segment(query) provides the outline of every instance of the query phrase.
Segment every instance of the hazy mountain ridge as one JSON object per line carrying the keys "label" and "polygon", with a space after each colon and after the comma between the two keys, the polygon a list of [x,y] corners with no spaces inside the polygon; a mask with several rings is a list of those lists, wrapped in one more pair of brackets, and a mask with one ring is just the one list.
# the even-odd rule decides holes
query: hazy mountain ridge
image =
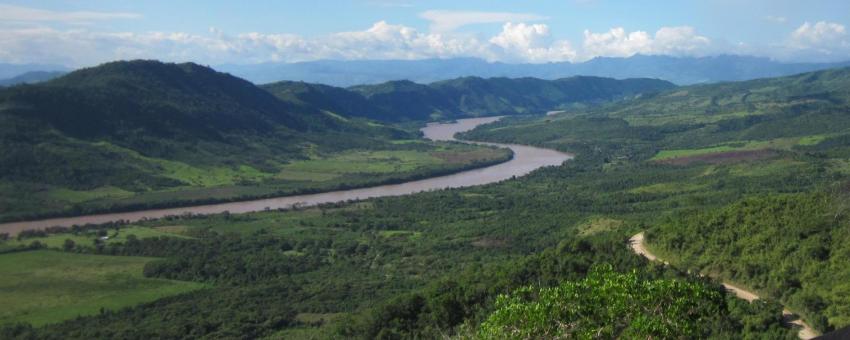
{"label": "hazy mountain ridge", "polygon": [[4,79],[0,79],[0,87],[6,86],[10,86],[22,84],[30,84],[42,82],[51,80],[59,77],[67,73],[63,71],[30,71],[10,78]]}
{"label": "hazy mountain ridge", "polygon": [[22,64],[0,63],[0,79],[5,79],[17,77],[29,72],[68,72],[72,70],[65,66],[52,64],[48,64],[26,63]]}
{"label": "hazy mountain ridge", "polygon": [[511,78],[532,77],[551,80],[579,75],[615,78],[658,78],[682,85],[711,82],[737,81],[780,76],[850,65],[850,62],[834,63],[784,63],[761,57],[725,55],[706,57],[681,57],[636,55],[628,58],[597,58],[581,63],[508,64],[499,62],[490,63],[481,59],[468,58],[412,60],[357,60],[349,61],[327,60],[291,63],[269,63],[250,65],[219,65],[214,68],[245,78],[256,83],[267,83],[285,80],[327,84],[337,86],[350,86],[364,84],[373,84],[405,79],[420,83],[427,83],[469,76],[488,78],[495,77],[507,77]]}
{"label": "hazy mountain ridge", "polygon": [[653,79],[633,79],[619,80],[595,77],[574,77],[555,80],[544,80],[533,78],[494,78],[464,77],[425,85],[406,80],[392,81],[374,85],[360,85],[345,89],[322,85],[286,81],[261,86],[283,99],[304,103],[347,116],[357,116],[389,121],[445,119],[491,115],[537,114],[574,105],[585,105],[621,99],[638,94],[655,92],[675,87],[670,82]]}

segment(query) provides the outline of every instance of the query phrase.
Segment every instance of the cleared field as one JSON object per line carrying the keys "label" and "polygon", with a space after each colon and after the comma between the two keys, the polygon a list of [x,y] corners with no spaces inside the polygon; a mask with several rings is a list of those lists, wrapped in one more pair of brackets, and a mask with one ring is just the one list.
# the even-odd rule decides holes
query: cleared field
{"label": "cleared field", "polygon": [[285,165],[278,177],[283,179],[321,181],[335,178],[350,173],[386,173],[411,171],[421,167],[443,163],[442,159],[433,156],[428,152],[402,150],[398,151],[359,151],[340,154],[325,158],[295,162]]}
{"label": "cleared field", "polygon": [[0,311],[0,324],[19,322],[29,322],[36,326],[61,321],[81,315],[97,314],[102,309],[117,309],[155,300],[162,297],[186,292],[204,287],[203,284],[159,279],[146,278],[142,276],[142,269],[152,258],[74,254],[47,250],[2,254],[0,258],[0,303],[3,307]]}
{"label": "cleared field", "polygon": [[663,161],[678,158],[687,158],[712,154],[728,154],[733,158],[741,155],[744,159],[753,152],[769,150],[789,150],[796,146],[809,146],[816,145],[822,141],[829,137],[829,135],[813,135],[809,136],[790,138],[782,138],[764,141],[740,141],[723,143],[718,145],[705,148],[693,149],[663,150],[657,153],[650,161]]}

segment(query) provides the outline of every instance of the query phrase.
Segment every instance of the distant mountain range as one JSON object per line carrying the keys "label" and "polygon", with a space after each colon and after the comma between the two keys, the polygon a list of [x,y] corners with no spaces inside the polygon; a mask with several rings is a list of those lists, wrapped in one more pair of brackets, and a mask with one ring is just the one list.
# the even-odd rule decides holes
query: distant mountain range
{"label": "distant mountain range", "polygon": [[0,86],[11,86],[21,84],[30,84],[42,82],[57,78],[67,73],[63,71],[30,71],[14,77],[6,79],[0,79]]}
{"label": "distant mountain range", "polygon": [[507,77],[511,78],[530,77],[550,80],[580,75],[606,77],[621,79],[630,78],[654,78],[666,80],[680,85],[745,80],[788,75],[843,66],[850,66],[850,62],[834,63],[783,63],[764,58],[726,55],[709,57],[677,57],[636,55],[628,58],[597,58],[581,63],[508,64],[469,58],[414,60],[317,61],[293,63],[271,63],[247,65],[218,65],[215,69],[233,74],[259,84],[269,83],[284,80],[301,81],[339,86],[350,86],[362,84],[373,84],[396,80],[408,80],[419,83],[426,83],[468,76],[485,77]]}
{"label": "distant mountain range", "polygon": [[586,105],[628,98],[639,94],[656,92],[676,86],[670,82],[654,79],[632,79],[618,80],[607,78],[581,76],[552,80],[545,80],[534,78],[494,78],[466,77],[436,82],[426,85],[404,80],[342,88],[325,85],[286,81],[261,86],[284,101],[293,102],[350,117],[365,117],[384,121],[427,120],[494,115],[539,114],[551,110],[564,109],[577,105]]}
{"label": "distant mountain range", "polygon": [[53,72],[57,71],[66,72],[70,71],[71,69],[65,66],[48,64],[18,64],[0,63],[0,79],[4,80],[17,77],[29,72],[33,72],[37,71],[42,72]]}

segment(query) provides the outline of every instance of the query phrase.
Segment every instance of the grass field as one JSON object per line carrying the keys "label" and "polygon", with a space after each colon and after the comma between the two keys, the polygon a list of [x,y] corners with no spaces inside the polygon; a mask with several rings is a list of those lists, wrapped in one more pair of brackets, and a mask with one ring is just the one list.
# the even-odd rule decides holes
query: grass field
{"label": "grass field", "polygon": [[715,146],[705,148],[693,149],[663,150],[650,159],[653,161],[658,161],[670,159],[696,156],[715,153],[761,150],[765,149],[782,150],[788,150],[796,146],[809,146],[816,145],[830,136],[826,135],[811,135],[811,136],[788,138],[782,138],[764,141],[740,141],[723,143]]}
{"label": "grass field", "polygon": [[428,152],[408,150],[401,150],[397,151],[360,151],[348,152],[317,159],[293,162],[284,166],[277,177],[283,179],[296,180],[323,181],[335,178],[351,173],[386,173],[411,171],[421,167],[444,163],[440,158],[433,156]]}
{"label": "grass field", "polygon": [[153,258],[73,254],[46,250],[11,253],[0,255],[0,303],[0,324],[19,322],[29,322],[36,326],[65,320],[81,315],[97,314],[102,309],[117,309],[155,300],[162,297],[186,292],[204,287],[202,284],[158,279],[143,278],[142,273],[143,266]]}

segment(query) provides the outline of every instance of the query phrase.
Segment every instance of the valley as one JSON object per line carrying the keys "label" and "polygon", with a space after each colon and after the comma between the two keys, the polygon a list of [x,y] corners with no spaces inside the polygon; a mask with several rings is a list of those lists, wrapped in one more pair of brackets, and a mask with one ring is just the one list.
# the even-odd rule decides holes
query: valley
{"label": "valley", "polygon": [[645,339],[660,340],[840,340],[850,338],[850,1],[497,1],[474,0],[162,1],[9,1],[0,1],[0,340],[292,339],[413,340]]}
{"label": "valley", "polygon": [[[275,198],[167,209],[143,210],[128,212],[6,223],[0,225],[0,232],[13,235],[25,230],[43,229],[56,226],[68,228],[74,225],[99,224],[121,221],[132,222],[149,219],[198,214],[242,213],[266,210],[280,210],[381,197],[411,194],[424,191],[473,186],[497,182],[524,175],[541,167],[550,166],[557,166],[570,159],[570,155],[555,151],[519,145],[506,145],[489,142],[483,151],[493,153],[510,150],[510,158],[501,163],[487,166],[488,159],[475,159],[482,167],[453,174],[405,182],[403,176],[396,177],[400,183],[340,191],[332,191],[315,194],[286,196]],[[454,123],[430,124],[422,130],[424,137],[433,141],[458,141],[453,137],[457,133],[470,130],[479,125],[497,121],[497,118],[477,118],[461,119]],[[303,172],[311,176],[321,176],[322,172],[309,168],[317,166],[333,171],[354,165],[351,160],[321,165],[312,165],[317,162],[296,163],[292,165],[306,167]],[[358,172],[368,172],[363,170],[363,166],[383,166],[373,161],[359,165]],[[448,144],[460,149],[456,144]],[[390,170],[391,175],[399,175]]]}
{"label": "valley", "polygon": [[[511,160],[448,175],[396,184],[298,196],[106,215],[88,215],[32,224],[46,229],[8,234],[0,244],[0,262],[28,254],[72,254],[54,261],[66,268],[80,268],[73,257],[148,259],[141,267],[142,279],[186,284],[184,293],[161,292],[158,299],[111,306],[102,313],[82,312],[74,319],[34,311],[21,322],[8,322],[0,331],[7,338],[50,337],[69,334],[75,338],[176,337],[329,338],[432,338],[447,334],[456,337],[486,338],[509,331],[535,337],[547,334],[603,334],[722,339],[756,337],[793,340],[799,334],[783,320],[783,305],[799,314],[806,323],[821,334],[847,325],[845,247],[848,138],[847,93],[850,83],[849,69],[836,69],[781,78],[662,89],[608,101],[544,109],[532,115],[514,113],[504,117],[476,117],[474,111],[452,114],[453,122],[377,120],[339,115],[356,125],[352,131],[389,133],[380,145],[424,144],[476,153],[498,151],[497,145],[513,149]],[[304,162],[295,158],[286,164],[290,176],[328,176],[350,164],[382,171],[381,156],[418,164],[412,155],[365,148],[340,150],[337,156]],[[634,254],[628,240],[642,230],[654,254],[674,265],[666,266]],[[737,298],[711,277],[749,287],[761,298],[751,302]],[[622,311],[623,318],[612,320],[598,301]],[[339,99],[351,100],[351,92],[324,90]],[[564,300],[556,297],[579,292],[582,299]],[[579,325],[567,331],[557,326],[565,322]],[[78,224],[69,228],[48,228],[58,224]],[[357,163],[358,156],[378,160]],[[635,301],[655,307],[645,311]],[[292,105],[307,105],[304,96]],[[793,266],[777,263],[792,258]]]}

